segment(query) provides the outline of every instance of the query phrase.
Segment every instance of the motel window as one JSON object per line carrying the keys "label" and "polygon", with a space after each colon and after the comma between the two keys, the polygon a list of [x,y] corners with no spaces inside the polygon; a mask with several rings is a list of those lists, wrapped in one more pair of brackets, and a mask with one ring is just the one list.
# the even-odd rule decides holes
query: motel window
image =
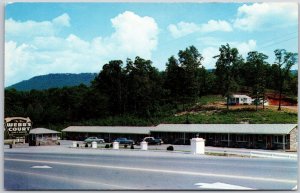
{"label": "motel window", "polygon": [[[283,143],[283,136],[281,135],[277,135],[279,136],[274,136],[273,138],[273,142],[276,143]],[[290,142],[289,137],[289,135],[285,135],[285,143],[289,143]]]}
{"label": "motel window", "polygon": [[279,135],[280,136],[274,136],[273,138],[273,142],[276,143],[283,143],[283,136]]}
{"label": "motel window", "polygon": [[286,138],[285,141],[287,143],[291,142],[290,141],[290,135],[286,135],[285,138]]}
{"label": "motel window", "polygon": [[247,140],[246,135],[237,135],[236,137],[236,141],[239,142],[246,142]]}
{"label": "motel window", "polygon": [[57,140],[57,134],[52,134],[52,140]]}
{"label": "motel window", "polygon": [[221,135],[221,141],[228,141],[228,135],[226,134],[227,135],[223,134],[225,135]]}
{"label": "motel window", "polygon": [[263,139],[262,135],[258,135],[258,141],[263,141]]}

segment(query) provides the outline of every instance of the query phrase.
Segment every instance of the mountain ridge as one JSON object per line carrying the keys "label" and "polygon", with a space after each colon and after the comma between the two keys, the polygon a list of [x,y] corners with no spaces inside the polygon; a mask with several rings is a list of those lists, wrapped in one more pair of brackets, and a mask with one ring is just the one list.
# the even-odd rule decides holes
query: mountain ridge
{"label": "mountain ridge", "polygon": [[65,86],[76,86],[82,84],[89,86],[90,85],[92,80],[97,76],[97,73],[81,73],[77,74],[73,73],[50,73],[50,74],[35,76],[27,80],[22,81],[7,87],[5,88],[8,89],[13,88],[20,91],[27,91],[35,89],[36,90],[45,90],[51,88],[61,88]]}

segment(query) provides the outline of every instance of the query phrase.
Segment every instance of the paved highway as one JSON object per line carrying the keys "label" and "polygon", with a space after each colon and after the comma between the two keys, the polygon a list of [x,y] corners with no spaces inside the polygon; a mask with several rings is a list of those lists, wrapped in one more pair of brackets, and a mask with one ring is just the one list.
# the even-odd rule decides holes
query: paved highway
{"label": "paved highway", "polygon": [[54,153],[4,152],[4,185],[7,190],[89,190],[131,190],[135,189],[146,190],[192,190],[231,189],[280,190],[292,190],[297,184],[297,160],[269,159],[263,158],[257,159],[207,156],[197,156],[163,152],[159,153],[147,152],[116,151],[112,150],[91,154],[71,154]]}

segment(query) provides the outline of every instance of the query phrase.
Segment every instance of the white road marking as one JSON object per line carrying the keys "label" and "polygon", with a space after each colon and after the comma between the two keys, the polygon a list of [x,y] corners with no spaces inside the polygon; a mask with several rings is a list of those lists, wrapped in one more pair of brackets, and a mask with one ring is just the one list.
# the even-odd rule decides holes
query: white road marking
{"label": "white road marking", "polygon": [[297,185],[292,189],[293,190],[297,190]]}
{"label": "white road marking", "polygon": [[[298,169],[297,165],[296,167],[281,165],[275,166],[269,165],[265,165],[262,167],[267,168],[278,168],[283,169],[281,168],[290,169]],[[167,160],[169,161],[164,160],[164,162],[171,162],[169,163],[177,162],[175,163],[181,162],[185,164],[190,163],[194,163],[193,161],[181,160],[183,161],[173,160]],[[76,156],[71,156],[73,157],[60,155],[59,157],[62,158],[82,159],[82,157]],[[244,164],[239,166],[246,167],[256,167],[259,165]],[[215,165],[219,166],[221,164],[217,163],[203,163],[203,165]],[[235,164],[222,163],[222,166],[232,166]],[[98,159],[94,157],[90,158],[85,157],[85,159],[88,159],[93,160]],[[48,157],[50,156],[41,155],[41,157]],[[116,158],[111,158],[107,160],[113,160]]]}
{"label": "white road marking", "polygon": [[129,187],[117,185],[104,183],[99,181],[100,180],[95,181],[89,180],[77,179],[73,178],[69,178],[53,175],[40,174],[31,172],[18,171],[14,170],[6,169],[3,171],[8,172],[17,173],[19,174],[32,175],[40,177],[51,178],[49,179],[59,180],[60,182],[67,181],[75,183],[85,183],[97,185],[109,186],[121,189],[137,189],[137,187]]}
{"label": "white road marking", "polygon": [[96,168],[114,169],[119,170],[126,170],[142,172],[166,173],[170,174],[185,175],[203,176],[212,177],[230,178],[243,180],[264,181],[274,182],[287,183],[297,183],[297,180],[280,179],[263,177],[257,177],[233,175],[221,174],[205,173],[199,172],[179,171],[170,170],[158,169],[138,168],[133,167],[115,166],[111,165],[89,164],[74,163],[66,162],[51,161],[39,160],[16,159],[11,158],[6,158],[4,159],[8,161],[25,162],[37,163],[52,164],[60,165],[75,166],[85,167]]}
{"label": "white road marking", "polygon": [[198,188],[206,189],[210,189],[227,190],[254,190],[251,188],[240,186],[229,184],[217,182],[215,183],[199,183],[193,184],[199,187]]}
{"label": "white road marking", "polygon": [[43,166],[33,166],[30,168],[43,169],[48,169],[52,168],[52,167],[45,165]]}

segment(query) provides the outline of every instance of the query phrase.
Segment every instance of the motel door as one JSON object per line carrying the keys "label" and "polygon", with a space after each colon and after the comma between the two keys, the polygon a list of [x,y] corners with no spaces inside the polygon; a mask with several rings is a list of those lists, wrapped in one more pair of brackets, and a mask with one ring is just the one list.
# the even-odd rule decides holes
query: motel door
{"label": "motel door", "polygon": [[272,136],[266,136],[266,149],[271,149],[272,147]]}
{"label": "motel door", "polygon": [[29,140],[29,145],[31,146],[35,146],[36,144],[36,135],[35,134],[31,134],[31,136],[30,134],[28,138]]}

